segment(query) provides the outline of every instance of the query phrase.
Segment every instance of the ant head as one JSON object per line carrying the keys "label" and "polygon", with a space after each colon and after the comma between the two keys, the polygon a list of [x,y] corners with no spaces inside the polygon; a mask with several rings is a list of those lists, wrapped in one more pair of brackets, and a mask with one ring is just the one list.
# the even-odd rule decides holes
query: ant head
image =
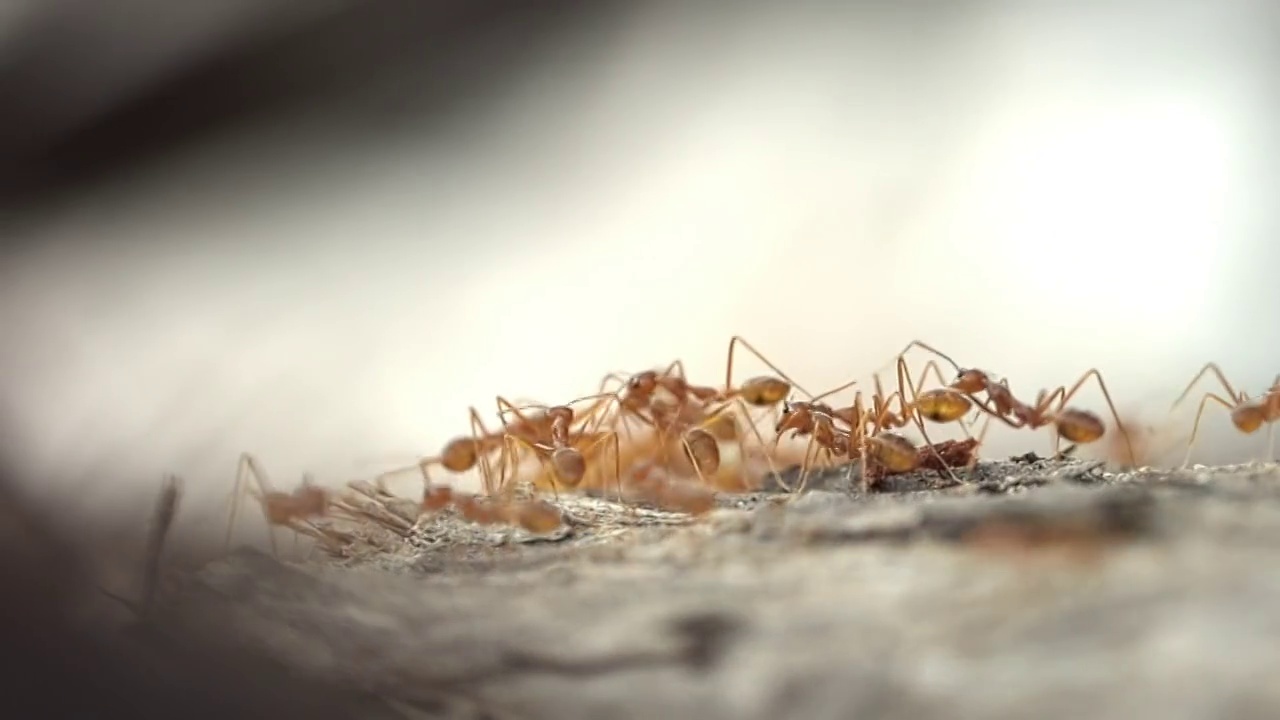
{"label": "ant head", "polygon": [[574,411],[570,408],[566,406],[553,406],[545,410],[544,416],[547,420],[554,423],[558,421],[567,425],[572,423],[574,418]]}
{"label": "ant head", "polygon": [[808,406],[802,402],[795,402],[787,398],[783,400],[783,409],[775,426],[775,432],[780,433],[789,428],[803,426],[804,422],[804,417],[807,416]]}
{"label": "ant head", "polygon": [[960,369],[956,377],[951,384],[952,388],[961,392],[970,394],[978,392],[986,388],[989,383],[989,377],[984,371],[977,369]]}
{"label": "ant head", "polygon": [[627,390],[639,393],[652,393],[658,384],[658,372],[651,370],[645,370],[630,377],[627,383]]}

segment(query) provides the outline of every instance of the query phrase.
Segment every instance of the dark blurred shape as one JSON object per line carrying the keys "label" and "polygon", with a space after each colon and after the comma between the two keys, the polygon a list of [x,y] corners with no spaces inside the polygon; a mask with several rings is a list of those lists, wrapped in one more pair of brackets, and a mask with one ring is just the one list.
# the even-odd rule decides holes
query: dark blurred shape
{"label": "dark blurred shape", "polygon": [[168,718],[265,718],[304,717],[327,720],[392,714],[380,701],[359,692],[325,686],[319,680],[301,677],[266,659],[239,651],[215,638],[226,630],[217,628],[159,628],[140,624],[132,629],[108,628],[87,618],[82,606],[97,593],[88,562],[47,517],[30,507],[5,481],[0,484],[0,581],[5,589],[0,595],[0,647],[5,668],[0,684],[7,706],[19,714],[48,718],[75,717]]}
{"label": "dark blurred shape", "polygon": [[[66,84],[66,75],[81,76],[86,84],[103,80],[95,69],[111,66],[112,58],[94,56],[110,49],[108,41],[86,49],[75,44],[78,28],[71,8],[52,8],[60,21],[42,35],[40,18],[15,42],[0,45],[0,94],[6,108],[0,124],[0,201],[34,203],[153,161],[176,148],[274,116],[331,112],[350,120],[352,134],[377,136],[409,121],[416,129],[470,111],[519,72],[528,56],[569,33],[583,32],[594,19],[615,17],[619,3],[567,0],[527,3],[516,0],[394,0],[330,3],[328,12],[283,12],[284,0],[277,0],[275,14],[258,9],[227,17],[228,28],[199,52],[153,52],[162,68],[146,68],[147,83],[134,77],[105,78],[120,86],[115,93],[101,88],[95,103],[69,100],[79,89]],[[136,38],[122,31],[119,42],[165,44],[165,25],[159,22]],[[81,25],[97,22],[96,14],[85,13]]]}

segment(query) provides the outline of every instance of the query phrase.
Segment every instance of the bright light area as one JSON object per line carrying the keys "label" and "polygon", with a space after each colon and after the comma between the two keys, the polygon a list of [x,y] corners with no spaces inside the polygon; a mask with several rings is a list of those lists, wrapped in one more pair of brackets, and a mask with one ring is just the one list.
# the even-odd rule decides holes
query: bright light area
{"label": "bright light area", "polygon": [[1071,108],[1055,107],[1046,112],[1015,116],[1015,122],[1001,127],[1006,146],[991,149],[999,155],[990,186],[978,177],[979,193],[1000,206],[989,211],[1005,217],[998,252],[1007,253],[1011,269],[1025,277],[1026,290],[1048,298],[1060,322],[1078,326],[1101,313],[1123,312],[1131,327],[1113,323],[1101,326],[1114,338],[1131,340],[1135,327],[1159,334],[1198,320],[1227,246],[1221,242],[1230,229],[1227,225],[1229,142],[1224,124],[1211,114],[1215,105],[1202,99],[1129,102]]}

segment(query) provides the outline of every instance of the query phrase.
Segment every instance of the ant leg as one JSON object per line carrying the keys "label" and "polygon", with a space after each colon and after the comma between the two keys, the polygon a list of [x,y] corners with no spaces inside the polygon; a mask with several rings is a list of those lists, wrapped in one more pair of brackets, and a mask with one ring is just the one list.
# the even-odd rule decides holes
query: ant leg
{"label": "ant leg", "polygon": [[515,490],[515,480],[518,474],[520,461],[519,454],[522,448],[534,454],[538,461],[544,473],[549,477],[553,494],[558,499],[558,487],[561,483],[560,478],[546,456],[546,449],[514,435],[506,434],[503,441],[503,467],[502,472],[504,480],[499,489],[499,493],[507,493],[508,489],[505,479],[506,464],[509,460],[512,474],[511,490]]}
{"label": "ant leg", "polygon": [[[267,504],[271,495],[270,483],[257,461],[252,455],[245,453],[241,457],[241,462],[238,474],[237,485],[240,489],[244,487],[243,479],[247,478],[253,482],[257,489],[249,488],[248,490],[261,504],[266,525],[267,533],[273,556],[278,559],[279,555],[274,524],[272,523]],[[228,539],[232,528],[228,527]]]}
{"label": "ant leg", "polygon": [[924,367],[918,375],[920,379],[920,383],[919,387],[923,387],[931,369],[938,381],[939,387],[945,387],[949,384],[942,374],[938,364],[935,360],[931,360],[926,363]]}
{"label": "ant leg", "polygon": [[245,477],[248,465],[248,453],[242,453],[238,462],[236,476],[230,500],[228,523],[225,536],[224,555],[230,554],[235,522],[239,509],[240,502],[244,493]]}
{"label": "ant leg", "polygon": [[726,379],[725,390],[729,392],[733,387],[732,380],[735,346],[741,344],[744,348],[772,370],[782,379],[786,381],[795,389],[812,399],[813,395],[802,387],[756,349],[746,340],[740,336],[735,335],[730,339],[726,368]]}
{"label": "ant leg", "polygon": [[1130,457],[1137,457],[1133,447],[1129,433],[1122,421],[1104,381],[1099,371],[1095,368],[1091,368],[1083,374],[1079,380],[1063,395],[1059,404],[1059,409],[1065,409],[1066,404],[1091,376],[1095,379],[1101,391],[1116,424],[1116,428],[1121,434],[1125,442],[1126,448]]}
{"label": "ant leg", "polygon": [[[904,358],[899,357],[897,365],[898,379],[898,393],[904,416],[908,416],[914,421],[931,453],[945,470],[950,480],[958,484],[962,484],[960,480],[955,474],[938,451],[929,437],[922,417],[915,407],[918,397],[918,391],[911,377]],[[905,393],[909,390],[911,394],[911,402],[909,406],[905,400]]]}
{"label": "ant leg", "polygon": [[493,494],[501,489],[501,484],[505,477],[496,488],[493,483],[493,471],[490,461],[488,448],[484,447],[482,439],[493,436],[485,426],[476,408],[469,408],[472,437],[476,444],[476,453],[482,476],[482,484],[486,494]]}
{"label": "ant leg", "polygon": [[[896,355],[884,365],[877,370],[872,374],[877,374],[886,372],[913,349],[919,349],[936,356],[951,365],[955,370],[958,376],[961,370],[960,366],[949,356],[930,345],[918,340],[912,340]],[[947,385],[944,379],[942,385]],[[940,371],[938,376],[941,377]]]}
{"label": "ant leg", "polygon": [[807,485],[807,479],[809,471],[811,458],[816,444],[814,435],[810,433],[806,444],[806,448],[802,460],[800,475],[794,494],[798,495],[803,492]]}
{"label": "ant leg", "polygon": [[1213,393],[1206,393],[1201,400],[1196,416],[1183,464],[1184,469],[1190,464],[1190,459],[1192,452],[1198,433],[1199,426],[1207,403],[1212,400],[1220,404],[1229,410],[1234,409],[1234,404],[1228,402],[1221,397]]}
{"label": "ant leg", "polygon": [[815,402],[836,394],[842,391],[856,386],[858,382],[857,380],[852,380],[829,390],[823,392],[818,395],[811,398],[811,402]]}
{"label": "ant leg", "polygon": [[532,426],[537,420],[522,413],[521,410],[538,409],[546,410],[547,406],[542,404],[534,403],[517,404],[501,396],[496,396],[496,403],[499,420],[505,428],[510,426],[506,415],[514,415],[519,422]]}
{"label": "ant leg", "polygon": [[[976,439],[979,447],[985,442],[985,437],[990,428],[991,422],[993,416],[990,414],[985,414],[983,426]],[[976,417],[975,419],[975,425],[976,423]]]}
{"label": "ant leg", "polygon": [[[595,400],[590,406],[581,411],[575,410],[574,415],[573,426],[582,423],[583,428],[570,428],[574,429],[583,429],[590,420],[605,413],[610,403],[619,400],[618,394],[602,391],[590,395],[579,397],[561,404],[572,409],[575,404],[588,400]],[[597,428],[601,422],[597,421]]]}
{"label": "ant leg", "polygon": [[[784,429],[783,431],[775,434],[772,440],[767,443],[765,447],[765,454],[767,458],[771,457],[777,453],[777,449],[783,434],[788,431]],[[780,472],[774,470],[773,480],[788,493],[793,492],[792,487],[784,480]]]}
{"label": "ant leg", "polygon": [[702,487],[711,488],[715,487],[713,483],[706,477],[687,438],[682,434],[680,437],[680,442],[685,455],[693,469]]}
{"label": "ant leg", "polygon": [[1208,373],[1212,373],[1220,383],[1233,403],[1239,403],[1243,394],[1237,393],[1220,368],[1215,362],[1208,362],[1202,368],[1193,378],[1172,405],[1170,410],[1176,409],[1179,404],[1188,396],[1196,384]]}
{"label": "ant leg", "polygon": [[678,359],[672,362],[663,372],[663,375],[670,377],[678,377],[683,379],[687,377],[686,374],[683,362]]}
{"label": "ant leg", "polygon": [[[599,447],[611,445],[614,468],[615,482],[618,492],[618,502],[622,501],[620,450],[618,434],[612,431],[605,431],[601,436],[589,444],[583,452],[584,457],[590,458]],[[601,491],[607,487],[607,481],[601,480]]]}
{"label": "ant leg", "polygon": [[[738,396],[711,412],[697,427],[705,428],[713,423],[723,414],[731,410],[735,409],[742,414],[744,422],[761,447],[768,470],[774,477],[779,477],[779,472],[773,461],[773,453],[769,451],[769,445],[763,437],[755,420],[752,416],[750,407]],[[738,444],[740,457],[739,461],[740,473],[745,474],[747,455],[743,447],[743,441],[739,437]],[[776,447],[776,442],[772,445]]]}
{"label": "ant leg", "polygon": [[1045,424],[1049,425],[1052,440],[1050,457],[1056,459],[1060,457],[1061,438],[1056,423],[1049,421],[1052,416],[1050,409],[1058,401],[1057,411],[1059,412],[1065,408],[1065,401],[1066,389],[1062,385],[1049,392],[1042,390],[1037,397],[1036,401],[1030,412],[1031,418],[1044,418],[1044,420],[1031,420],[1031,429],[1037,429]]}

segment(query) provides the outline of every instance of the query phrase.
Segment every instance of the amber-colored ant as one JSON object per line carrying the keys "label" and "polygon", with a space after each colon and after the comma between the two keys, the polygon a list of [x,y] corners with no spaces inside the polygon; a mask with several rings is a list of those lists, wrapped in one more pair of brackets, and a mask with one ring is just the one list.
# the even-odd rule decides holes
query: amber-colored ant
{"label": "amber-colored ant", "polygon": [[[667,468],[671,462],[668,438],[679,437],[684,457],[692,463],[695,474],[706,484],[710,476],[716,476],[721,464],[719,441],[741,441],[734,415],[739,413],[762,448],[766,444],[752,416],[751,408],[774,408],[789,395],[793,387],[808,394],[774,364],[740,336],[730,338],[726,361],[726,384],[723,389],[689,383],[678,360],[664,371],[648,370],[637,373],[624,381],[617,393],[619,411],[616,421],[636,420],[655,431]],[[754,377],[735,387],[733,383],[735,352],[740,344],[778,375]],[[603,386],[613,379],[621,379],[616,375],[606,376]]]}
{"label": "amber-colored ant", "polygon": [[[1041,390],[1034,404],[1026,404],[1015,397],[1005,379],[995,381],[986,371],[970,368],[962,368],[947,355],[918,340],[907,345],[907,350],[917,347],[940,357],[957,369],[957,375],[948,387],[963,394],[985,413],[1007,425],[1017,429],[1026,428],[1034,430],[1051,424],[1054,429],[1054,455],[1057,456],[1063,438],[1074,444],[1086,444],[1100,440],[1107,430],[1100,416],[1088,411],[1067,407],[1068,403],[1090,378],[1096,380],[1116,424],[1116,430],[1124,437],[1129,456],[1135,456],[1130,439],[1099,370],[1090,367],[1069,389],[1060,386],[1050,391]],[[980,392],[986,392],[986,402],[974,396]]]}
{"label": "amber-colored ant", "polygon": [[[876,388],[870,399],[871,409],[865,407],[862,393],[857,391],[851,405],[832,409],[827,406],[825,412],[849,426],[852,440],[858,446],[853,454],[862,456],[861,444],[870,443],[870,455],[884,454],[887,466],[906,466],[905,444],[910,441],[898,442],[896,436],[882,431],[900,429],[913,422],[921,432],[926,448],[934,447],[923,420],[941,423],[959,422],[966,437],[971,437],[964,418],[974,407],[973,402],[963,394],[947,386],[937,362],[929,360],[919,374],[922,385],[932,373],[943,387],[920,391],[907,367],[905,357],[912,348],[919,347],[935,354],[958,369],[958,365],[946,355],[916,339],[908,344],[893,360],[897,377],[897,391],[886,395],[880,376],[881,370],[873,374]],[[857,381],[851,381],[813,398],[817,400],[835,394],[855,385]],[[895,398],[899,406],[899,411],[892,410]],[[933,461],[940,464],[943,458],[938,454]],[[947,469],[952,480],[958,482],[953,473]],[[869,439],[882,436],[878,442]]]}
{"label": "amber-colored ant", "polygon": [[[1127,451],[1130,456],[1136,456],[1129,436],[1099,371],[1093,367],[1083,374],[1070,389],[1060,386],[1050,391],[1040,390],[1034,404],[1023,403],[1013,395],[1006,380],[994,381],[982,370],[964,369],[951,386],[973,399],[982,410],[1003,423],[1016,429],[1026,428],[1034,430],[1050,425],[1055,429],[1054,456],[1058,454],[1062,438],[1076,445],[1092,443],[1102,438],[1106,432],[1106,425],[1097,414],[1085,410],[1067,407],[1067,403],[1091,377],[1096,380],[1116,424],[1116,428],[1125,440]],[[987,401],[978,400],[973,394],[986,390]]]}
{"label": "amber-colored ant", "polygon": [[[546,418],[545,432],[535,434],[527,432],[507,433],[504,437],[504,445],[501,463],[499,488],[505,488],[509,463],[513,478],[519,469],[519,450],[523,448],[533,452],[543,466],[551,471],[552,489],[557,492],[559,484],[569,488],[578,488],[586,476],[590,462],[606,449],[612,449],[615,482],[621,495],[620,481],[621,475],[619,439],[615,430],[589,431],[574,428],[575,424],[588,422],[591,415],[601,410],[614,396],[610,395],[603,398],[591,395],[565,404],[541,408],[540,418]],[[498,398],[499,414],[505,427],[519,428],[532,426],[529,416],[521,412],[530,408],[518,408],[502,398]],[[584,416],[576,415],[571,405],[590,399],[598,400]],[[517,419],[510,423],[507,418],[512,415]],[[578,445],[585,445],[585,449],[579,449]]]}
{"label": "amber-colored ant", "polygon": [[972,452],[979,442],[971,438],[962,442],[949,441],[938,446],[928,444],[919,448],[906,438],[894,432],[878,432],[872,436],[866,433],[866,418],[856,419],[847,430],[835,425],[836,416],[830,407],[820,402],[788,402],[776,429],[778,438],[787,431],[810,437],[801,469],[801,478],[795,492],[803,491],[806,482],[811,452],[815,445],[830,458],[860,459],[863,490],[870,490],[881,475],[911,472],[920,469],[930,469],[946,473],[955,481],[948,460],[961,457],[965,460],[962,465],[971,466],[975,459]]}
{"label": "amber-colored ant", "polygon": [[645,461],[632,469],[627,484],[630,495],[636,500],[650,504],[662,510],[685,513],[696,516],[708,513],[715,507],[715,492],[704,485],[674,479],[653,461]]}
{"label": "amber-colored ant", "polygon": [[[439,455],[421,459],[417,465],[427,485],[433,484],[428,469],[437,465],[454,474],[461,474],[481,466],[484,487],[487,494],[497,493],[498,488],[493,485],[491,468],[487,464],[487,458],[496,452],[502,452],[506,446],[508,436],[519,438],[529,445],[536,444],[549,436],[554,418],[546,413],[519,414],[514,420],[504,422],[503,430],[490,431],[485,425],[475,407],[469,409],[471,435],[458,437],[446,443]],[[577,424],[584,424],[605,410],[612,396],[599,395],[596,403],[576,414]],[[500,397],[498,401],[500,415],[514,404]],[[385,477],[399,471],[392,471],[381,476]]]}
{"label": "amber-colored ant", "polygon": [[268,525],[267,530],[273,555],[278,556],[275,527],[285,527],[308,536],[323,539],[323,534],[310,525],[308,521],[327,515],[330,507],[331,496],[329,491],[313,484],[307,479],[291,493],[272,490],[264,472],[256,459],[248,453],[242,453],[239,460],[236,480],[231,500],[224,551],[229,552],[241,497],[245,494],[247,481],[252,481],[255,487],[248,487],[247,492],[261,504]]}
{"label": "amber-colored ant", "polygon": [[424,511],[435,512],[452,507],[466,520],[482,525],[503,523],[517,525],[530,532],[544,534],[558,529],[563,524],[563,515],[554,505],[538,498],[521,501],[498,497],[483,497],[470,493],[457,492],[448,486],[431,486],[425,491],[421,506]]}
{"label": "amber-colored ant", "polygon": [[828,404],[815,400],[811,401],[785,401],[782,413],[775,427],[774,445],[780,441],[785,433],[808,438],[800,469],[800,479],[794,490],[779,479],[779,483],[789,492],[802,492],[807,482],[808,475],[813,463],[821,462],[824,455],[827,463],[836,458],[853,458],[856,452],[851,441],[849,432],[836,427],[834,411]]}
{"label": "amber-colored ant", "polygon": [[1212,373],[1224,388],[1229,400],[1211,392],[1205,393],[1201,400],[1188,444],[1183,466],[1189,465],[1191,456],[1201,420],[1207,403],[1211,400],[1228,409],[1230,413],[1230,421],[1241,434],[1251,434],[1257,431],[1264,425],[1268,426],[1267,460],[1275,458],[1274,435],[1275,422],[1280,421],[1280,374],[1276,378],[1268,391],[1256,401],[1251,399],[1243,391],[1237,392],[1216,363],[1209,362],[1197,373],[1171,407],[1171,412],[1186,398],[1197,383],[1208,373]]}

